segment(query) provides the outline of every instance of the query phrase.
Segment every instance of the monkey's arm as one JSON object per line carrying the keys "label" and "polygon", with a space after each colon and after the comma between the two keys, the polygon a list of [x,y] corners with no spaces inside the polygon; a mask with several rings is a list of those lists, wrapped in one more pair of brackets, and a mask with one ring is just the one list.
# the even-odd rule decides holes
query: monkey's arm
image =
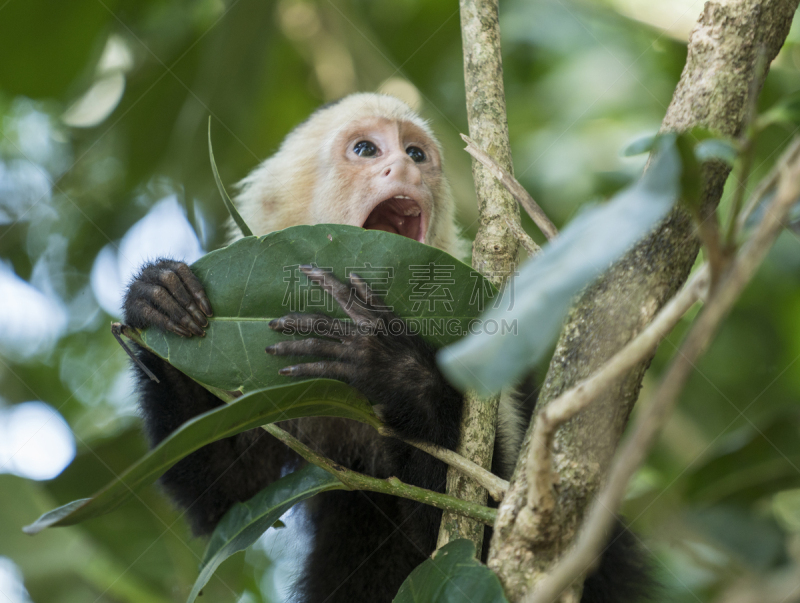
{"label": "monkey's arm", "polygon": [[[306,266],[300,268],[314,282],[320,284],[350,316],[353,322],[345,322],[319,314],[291,314],[275,320],[270,325],[273,329],[286,334],[299,332],[320,335],[330,339],[310,338],[297,341],[284,341],[266,348],[268,353],[278,355],[322,357],[322,361],[295,365],[280,370],[281,374],[302,377],[326,377],[346,381],[362,393],[375,405],[384,422],[401,438],[428,442],[453,449],[457,446],[463,403],[462,395],[449,385],[435,365],[435,349],[416,334],[409,333],[404,322],[385,307],[363,280],[353,273],[349,284],[344,284],[320,269]],[[389,445],[394,457],[394,475],[415,485],[441,491],[444,485],[447,466],[427,454],[393,439]]]}
{"label": "monkey's arm", "polygon": [[[195,534],[209,534],[222,516],[235,502],[247,500],[280,476],[281,469],[288,458],[288,451],[283,445],[260,429],[255,429],[207,445],[183,459],[164,474],[160,482],[179,506],[185,509]],[[212,316],[211,308],[202,286],[186,264],[169,260],[161,260],[145,266],[129,287],[124,304],[126,323],[137,328],[156,327],[186,337],[205,335],[202,328],[208,325],[207,316]],[[139,367],[135,367],[142,413],[151,445],[155,446],[186,421],[225,403],[160,358],[142,348],[137,349],[138,358],[158,377],[159,382],[152,381]]]}

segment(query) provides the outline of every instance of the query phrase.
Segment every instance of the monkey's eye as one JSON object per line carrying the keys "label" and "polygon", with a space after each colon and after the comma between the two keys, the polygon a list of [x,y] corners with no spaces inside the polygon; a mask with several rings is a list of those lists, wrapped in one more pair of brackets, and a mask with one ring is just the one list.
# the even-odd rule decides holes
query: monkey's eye
{"label": "monkey's eye", "polygon": [[359,142],[354,145],[353,152],[357,155],[363,157],[372,157],[376,156],[378,150],[376,146],[370,141],[365,140]]}
{"label": "monkey's eye", "polygon": [[426,157],[425,153],[419,148],[414,146],[411,146],[406,149],[408,155],[415,163],[419,163],[425,161]]}

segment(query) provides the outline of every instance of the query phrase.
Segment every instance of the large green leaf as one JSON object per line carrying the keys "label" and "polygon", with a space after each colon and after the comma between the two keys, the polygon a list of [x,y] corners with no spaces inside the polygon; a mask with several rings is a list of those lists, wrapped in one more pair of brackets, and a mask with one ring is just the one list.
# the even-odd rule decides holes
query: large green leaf
{"label": "large green leaf", "polygon": [[192,603],[222,562],[232,555],[245,549],[252,544],[287,511],[294,505],[321,492],[345,488],[337,478],[326,471],[313,465],[306,466],[284,477],[273,483],[246,502],[234,505],[225,515],[217,526],[211,537],[202,562],[200,573],[186,603]]}
{"label": "large green leaf", "polygon": [[184,338],[152,329],[142,332],[143,343],[150,349],[189,376],[206,385],[245,392],[287,382],[287,378],[278,375],[279,368],[296,363],[296,359],[266,355],[264,348],[287,337],[268,328],[269,321],[292,312],[322,312],[345,318],[344,312],[317,286],[309,283],[297,267],[307,264],[333,268],[336,276],[342,280],[353,271],[366,279],[390,307],[425,338],[438,347],[452,343],[464,335],[495,291],[487,281],[468,266],[442,251],[398,235],[342,225],[295,226],[260,238],[246,237],[223,249],[209,253],[194,264],[192,269],[204,285],[214,311],[205,338]]}
{"label": "large green leaf", "polygon": [[24,528],[25,533],[34,534],[48,527],[72,525],[82,521],[108,513],[141,488],[151,483],[183,457],[209,443],[264,424],[288,419],[311,416],[331,416],[355,419],[377,427],[379,423],[367,401],[351,388],[340,382],[329,380],[312,380],[253,392],[230,403],[203,414],[187,422],[118,477],[91,498],[76,500],[44,514],[34,523]]}
{"label": "large green leaf", "polygon": [[508,603],[498,578],[490,569],[476,559],[474,542],[464,539],[459,539],[451,542],[436,552],[432,558],[425,561],[416,568],[404,582],[395,598],[393,603],[461,603],[466,600],[475,603]]}

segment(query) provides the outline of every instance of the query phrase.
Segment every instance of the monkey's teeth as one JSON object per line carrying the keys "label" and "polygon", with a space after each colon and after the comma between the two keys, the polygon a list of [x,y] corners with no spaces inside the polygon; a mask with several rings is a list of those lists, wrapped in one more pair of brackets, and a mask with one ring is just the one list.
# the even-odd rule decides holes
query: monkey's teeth
{"label": "monkey's teeth", "polygon": [[397,234],[416,240],[420,240],[423,226],[422,209],[412,197],[405,195],[394,195],[376,206],[369,215],[362,226],[366,229],[381,230]]}

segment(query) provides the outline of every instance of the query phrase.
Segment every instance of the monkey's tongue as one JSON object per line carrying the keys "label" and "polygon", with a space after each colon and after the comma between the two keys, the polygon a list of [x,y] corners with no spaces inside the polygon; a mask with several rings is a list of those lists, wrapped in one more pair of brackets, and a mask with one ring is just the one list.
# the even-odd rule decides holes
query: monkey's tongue
{"label": "monkey's tongue", "polygon": [[393,198],[379,204],[369,215],[363,226],[366,229],[379,230],[398,234],[414,240],[421,240],[421,211],[419,206],[413,199],[399,198]]}

